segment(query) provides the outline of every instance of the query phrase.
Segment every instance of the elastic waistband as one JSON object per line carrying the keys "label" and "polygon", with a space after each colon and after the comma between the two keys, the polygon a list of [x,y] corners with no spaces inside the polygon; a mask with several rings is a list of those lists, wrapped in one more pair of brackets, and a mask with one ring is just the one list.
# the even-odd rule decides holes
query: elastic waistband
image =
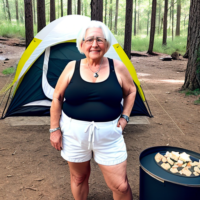
{"label": "elastic waistband", "polygon": [[[86,124],[86,125],[91,123],[93,121],[86,121],[74,119],[70,117],[68,117],[62,110],[62,118],[63,116],[64,120],[68,121],[73,122],[84,124]],[[119,121],[120,116],[114,120],[105,122],[95,122],[95,121],[93,122],[99,126],[103,126],[107,125],[114,124]]]}

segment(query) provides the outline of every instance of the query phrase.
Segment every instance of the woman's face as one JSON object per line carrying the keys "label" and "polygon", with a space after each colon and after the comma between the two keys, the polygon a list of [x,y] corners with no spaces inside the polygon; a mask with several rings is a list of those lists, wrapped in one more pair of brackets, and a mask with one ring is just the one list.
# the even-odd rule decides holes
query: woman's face
{"label": "woman's face", "polygon": [[[84,40],[81,44],[82,51],[83,51],[87,58],[94,59],[94,60],[103,57],[103,55],[107,52],[108,46],[107,41],[106,41],[101,28],[91,28],[87,29]],[[94,38],[96,39],[93,39]]]}

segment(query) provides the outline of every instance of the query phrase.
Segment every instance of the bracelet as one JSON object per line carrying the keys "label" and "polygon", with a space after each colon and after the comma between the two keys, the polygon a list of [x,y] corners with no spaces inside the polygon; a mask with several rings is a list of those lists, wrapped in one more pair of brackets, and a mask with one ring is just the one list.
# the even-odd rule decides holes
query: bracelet
{"label": "bracelet", "polygon": [[59,128],[61,127],[56,127],[58,128],[50,129],[49,130],[50,133],[54,132],[61,129]]}

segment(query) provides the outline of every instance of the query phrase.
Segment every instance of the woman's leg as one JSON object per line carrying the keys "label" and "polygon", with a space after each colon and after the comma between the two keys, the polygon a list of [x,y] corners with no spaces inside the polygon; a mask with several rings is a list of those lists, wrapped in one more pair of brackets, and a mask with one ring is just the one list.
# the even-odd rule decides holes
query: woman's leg
{"label": "woman's leg", "polygon": [[71,187],[72,193],[75,199],[76,200],[86,200],[89,192],[88,179],[89,181],[90,171],[90,161],[87,161],[82,163],[78,163],[68,162],[68,164],[70,169]]}
{"label": "woman's leg", "polygon": [[103,165],[99,164],[99,166],[103,174],[105,180],[108,186],[112,191],[114,200],[132,200],[132,194],[131,189],[128,182],[126,171],[127,161],[125,161],[121,163],[116,165],[108,166]]}

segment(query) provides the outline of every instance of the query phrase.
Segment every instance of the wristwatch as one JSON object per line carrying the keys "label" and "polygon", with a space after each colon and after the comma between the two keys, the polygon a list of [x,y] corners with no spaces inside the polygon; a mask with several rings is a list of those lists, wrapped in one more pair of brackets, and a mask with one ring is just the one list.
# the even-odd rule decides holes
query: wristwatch
{"label": "wristwatch", "polygon": [[61,127],[56,127],[58,128],[50,129],[49,130],[50,133],[54,132],[61,129],[59,128]]}
{"label": "wristwatch", "polygon": [[129,120],[129,117],[127,115],[121,114],[120,118],[124,118],[127,122],[128,124]]}

